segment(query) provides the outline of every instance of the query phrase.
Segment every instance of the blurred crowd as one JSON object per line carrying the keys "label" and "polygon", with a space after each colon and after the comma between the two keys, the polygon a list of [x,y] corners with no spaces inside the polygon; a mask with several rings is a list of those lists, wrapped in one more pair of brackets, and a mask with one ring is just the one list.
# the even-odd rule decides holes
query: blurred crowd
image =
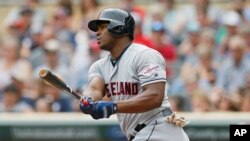
{"label": "blurred crowd", "polygon": [[[114,5],[131,13],[135,20],[136,25],[135,30],[135,38],[134,42],[146,45],[159,51],[165,59],[167,64],[166,73],[169,82],[167,91],[173,110],[178,111],[206,112],[215,111],[234,111],[245,112],[250,111],[250,62],[250,16],[250,3],[246,0],[232,0],[227,8],[218,5],[209,0],[186,0],[189,2],[185,4],[177,3],[177,0],[156,0],[150,5],[138,5],[135,0],[118,0]],[[97,0],[81,0],[76,4],[69,0],[57,0],[51,12],[46,11],[39,0],[27,0],[22,4],[18,5],[9,11],[4,20],[4,33],[0,41],[0,112],[74,112],[79,111],[78,105],[79,101],[44,82],[39,77],[39,72],[42,68],[50,70],[63,80],[72,88],[80,94],[84,89],[88,81],[88,70],[90,65],[95,61],[107,55],[107,52],[99,50],[95,37],[96,35],[87,28],[88,21],[92,19],[97,18],[99,13],[104,7],[108,7],[105,3],[101,3]]]}

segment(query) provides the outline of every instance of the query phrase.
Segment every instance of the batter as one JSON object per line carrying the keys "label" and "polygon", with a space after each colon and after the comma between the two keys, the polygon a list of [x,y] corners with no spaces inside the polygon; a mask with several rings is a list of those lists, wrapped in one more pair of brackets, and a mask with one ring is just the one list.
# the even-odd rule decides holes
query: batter
{"label": "batter", "polygon": [[[125,11],[119,9],[109,8],[101,12],[98,19],[90,21],[88,25],[89,29],[97,33],[97,41],[101,49],[109,51],[110,55],[93,63],[89,71],[89,84],[80,103],[80,108],[83,113],[91,115],[94,119],[108,118],[111,114],[116,114],[122,130],[128,139],[130,141],[189,141],[188,137],[184,131],[183,128],[171,123],[165,121],[166,117],[172,115],[171,107],[168,101],[167,95],[165,92],[165,88],[167,84],[166,80],[165,61],[160,53],[144,45],[132,43],[134,36],[134,20],[132,16]],[[102,101],[102,99],[105,95],[111,99],[111,101]]]}

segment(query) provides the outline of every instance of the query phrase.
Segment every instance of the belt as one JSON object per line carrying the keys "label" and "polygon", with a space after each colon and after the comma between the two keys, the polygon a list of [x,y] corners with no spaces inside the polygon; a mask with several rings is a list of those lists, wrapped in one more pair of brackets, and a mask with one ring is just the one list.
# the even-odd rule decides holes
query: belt
{"label": "belt", "polygon": [[[129,139],[129,141],[132,141],[135,137],[136,134],[145,127],[146,127],[146,124],[144,123],[142,124],[137,124],[137,125],[131,133],[131,135]],[[171,115],[173,113],[171,109],[169,108],[167,108],[161,111],[163,116],[163,117]]]}

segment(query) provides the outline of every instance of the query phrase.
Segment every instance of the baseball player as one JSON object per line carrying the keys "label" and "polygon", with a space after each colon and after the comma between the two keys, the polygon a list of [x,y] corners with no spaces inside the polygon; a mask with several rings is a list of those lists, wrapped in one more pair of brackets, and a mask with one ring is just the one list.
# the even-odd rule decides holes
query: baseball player
{"label": "baseball player", "polygon": [[[189,139],[182,127],[176,125],[176,120],[175,116],[171,110],[166,93],[165,92],[166,80],[165,63],[163,58],[158,52],[143,45],[132,43],[134,36],[134,19],[130,14],[123,10],[112,8],[108,8],[101,12],[98,19],[90,21],[88,24],[89,29],[96,32],[99,47],[103,50],[109,51],[111,54],[103,58],[92,64],[89,71],[89,83],[84,93],[80,103],[80,108],[83,113],[91,115],[94,119],[109,118],[111,114],[116,114],[122,130],[128,139],[130,141],[188,141]],[[102,99],[105,95],[111,99],[111,101],[102,101]],[[172,117],[166,122],[166,117],[167,117]]]}

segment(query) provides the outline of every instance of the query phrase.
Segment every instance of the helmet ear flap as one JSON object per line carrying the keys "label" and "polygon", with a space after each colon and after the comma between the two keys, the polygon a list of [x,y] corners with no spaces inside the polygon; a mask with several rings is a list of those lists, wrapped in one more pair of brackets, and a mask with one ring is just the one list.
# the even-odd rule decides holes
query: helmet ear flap
{"label": "helmet ear flap", "polygon": [[133,39],[134,27],[134,21],[133,17],[129,14],[127,15],[130,15],[123,20],[124,25],[118,25],[114,27],[111,29],[109,29],[109,32],[113,35],[118,37],[126,35],[130,35]]}
{"label": "helmet ear flap", "polygon": [[124,27],[123,25],[119,25],[117,26],[112,29],[113,31],[118,33],[123,32],[121,31],[125,28]]}
{"label": "helmet ear flap", "polygon": [[126,27],[125,26],[127,25],[118,25],[116,26],[111,29],[109,29],[109,32],[114,36],[118,37],[123,36],[126,32],[125,33]]}

